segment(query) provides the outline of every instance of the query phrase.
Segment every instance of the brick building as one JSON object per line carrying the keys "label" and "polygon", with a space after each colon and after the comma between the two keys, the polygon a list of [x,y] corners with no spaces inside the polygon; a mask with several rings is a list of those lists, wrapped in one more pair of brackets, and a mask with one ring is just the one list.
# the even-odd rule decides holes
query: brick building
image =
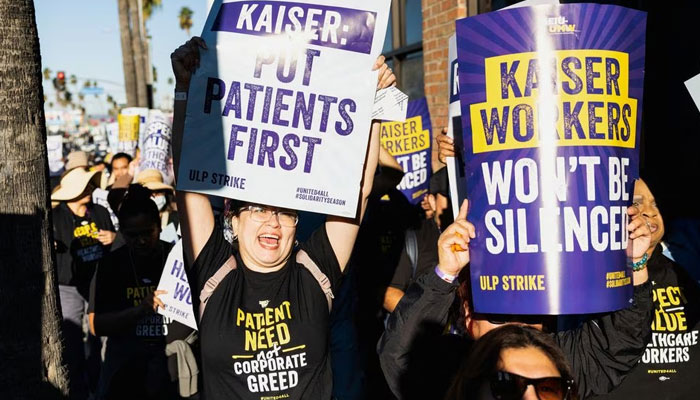
{"label": "brick building", "polygon": [[[454,34],[456,19],[477,14],[491,9],[491,1],[481,0],[392,0],[390,20],[383,51],[398,78],[398,86],[413,99],[426,97],[429,107],[432,125],[436,133],[447,124],[448,101],[447,97],[448,89],[447,62],[449,37]],[[437,169],[436,160],[436,147],[434,146],[433,169]]]}

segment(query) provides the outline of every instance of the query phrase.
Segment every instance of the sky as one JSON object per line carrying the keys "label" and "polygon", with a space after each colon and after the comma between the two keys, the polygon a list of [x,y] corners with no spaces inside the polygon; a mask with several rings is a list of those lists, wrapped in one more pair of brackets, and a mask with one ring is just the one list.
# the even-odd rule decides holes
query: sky
{"label": "sky", "polygon": [[[75,99],[85,80],[95,81],[120,104],[125,103],[124,79],[118,16],[117,0],[34,0],[42,60],[42,69],[49,67],[54,77],[57,71],[65,71],[67,78],[74,74],[79,78],[77,87],[68,86]],[[186,5],[193,11],[191,35],[200,35],[206,18],[208,0],[163,0],[162,8],[155,10],[146,24],[148,32],[152,38],[151,45],[152,62],[157,71],[156,92],[153,97],[157,107],[164,95],[172,93],[174,87],[167,83],[169,77],[173,77],[170,62],[170,53],[189,38],[179,26],[178,14],[181,8]],[[104,95],[96,99],[94,95],[87,95],[83,101],[89,115],[107,114],[108,108]],[[51,81],[44,81],[44,91],[47,97],[47,103],[55,99],[55,92]]]}

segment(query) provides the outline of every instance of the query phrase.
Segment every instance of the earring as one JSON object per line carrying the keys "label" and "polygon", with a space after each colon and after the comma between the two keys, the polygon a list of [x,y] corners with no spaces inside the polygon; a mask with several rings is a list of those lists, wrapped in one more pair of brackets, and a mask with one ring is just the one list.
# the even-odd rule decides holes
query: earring
{"label": "earring", "polygon": [[297,241],[295,238],[294,247],[298,247],[299,245],[298,239]]}
{"label": "earring", "polygon": [[238,235],[236,234],[234,234],[232,239],[233,241],[237,241],[238,239]]}

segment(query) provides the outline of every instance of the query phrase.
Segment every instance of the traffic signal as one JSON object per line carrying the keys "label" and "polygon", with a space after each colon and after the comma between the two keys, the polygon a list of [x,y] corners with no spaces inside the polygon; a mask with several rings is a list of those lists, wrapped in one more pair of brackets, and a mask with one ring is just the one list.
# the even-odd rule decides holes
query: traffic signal
{"label": "traffic signal", "polygon": [[63,71],[59,71],[57,72],[56,81],[56,89],[60,91],[64,91],[65,89],[65,72]]}

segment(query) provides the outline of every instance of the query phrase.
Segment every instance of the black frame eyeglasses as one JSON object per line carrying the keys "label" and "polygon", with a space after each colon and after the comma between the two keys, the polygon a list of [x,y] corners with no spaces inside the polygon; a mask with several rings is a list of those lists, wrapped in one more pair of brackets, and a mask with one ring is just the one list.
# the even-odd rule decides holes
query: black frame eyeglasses
{"label": "black frame eyeglasses", "polygon": [[499,371],[490,379],[490,386],[493,397],[498,400],[520,400],[526,391],[528,386],[532,385],[535,389],[538,399],[543,400],[567,400],[574,384],[574,380],[568,380],[562,377],[548,377],[533,379],[524,377],[513,373],[503,371]]}
{"label": "black frame eyeglasses", "polygon": [[287,227],[294,227],[297,225],[299,218],[296,212],[282,210],[256,205],[248,205],[239,209],[239,212],[247,211],[251,211],[251,219],[256,222],[264,223],[269,221],[273,215],[277,215],[280,225]]}

